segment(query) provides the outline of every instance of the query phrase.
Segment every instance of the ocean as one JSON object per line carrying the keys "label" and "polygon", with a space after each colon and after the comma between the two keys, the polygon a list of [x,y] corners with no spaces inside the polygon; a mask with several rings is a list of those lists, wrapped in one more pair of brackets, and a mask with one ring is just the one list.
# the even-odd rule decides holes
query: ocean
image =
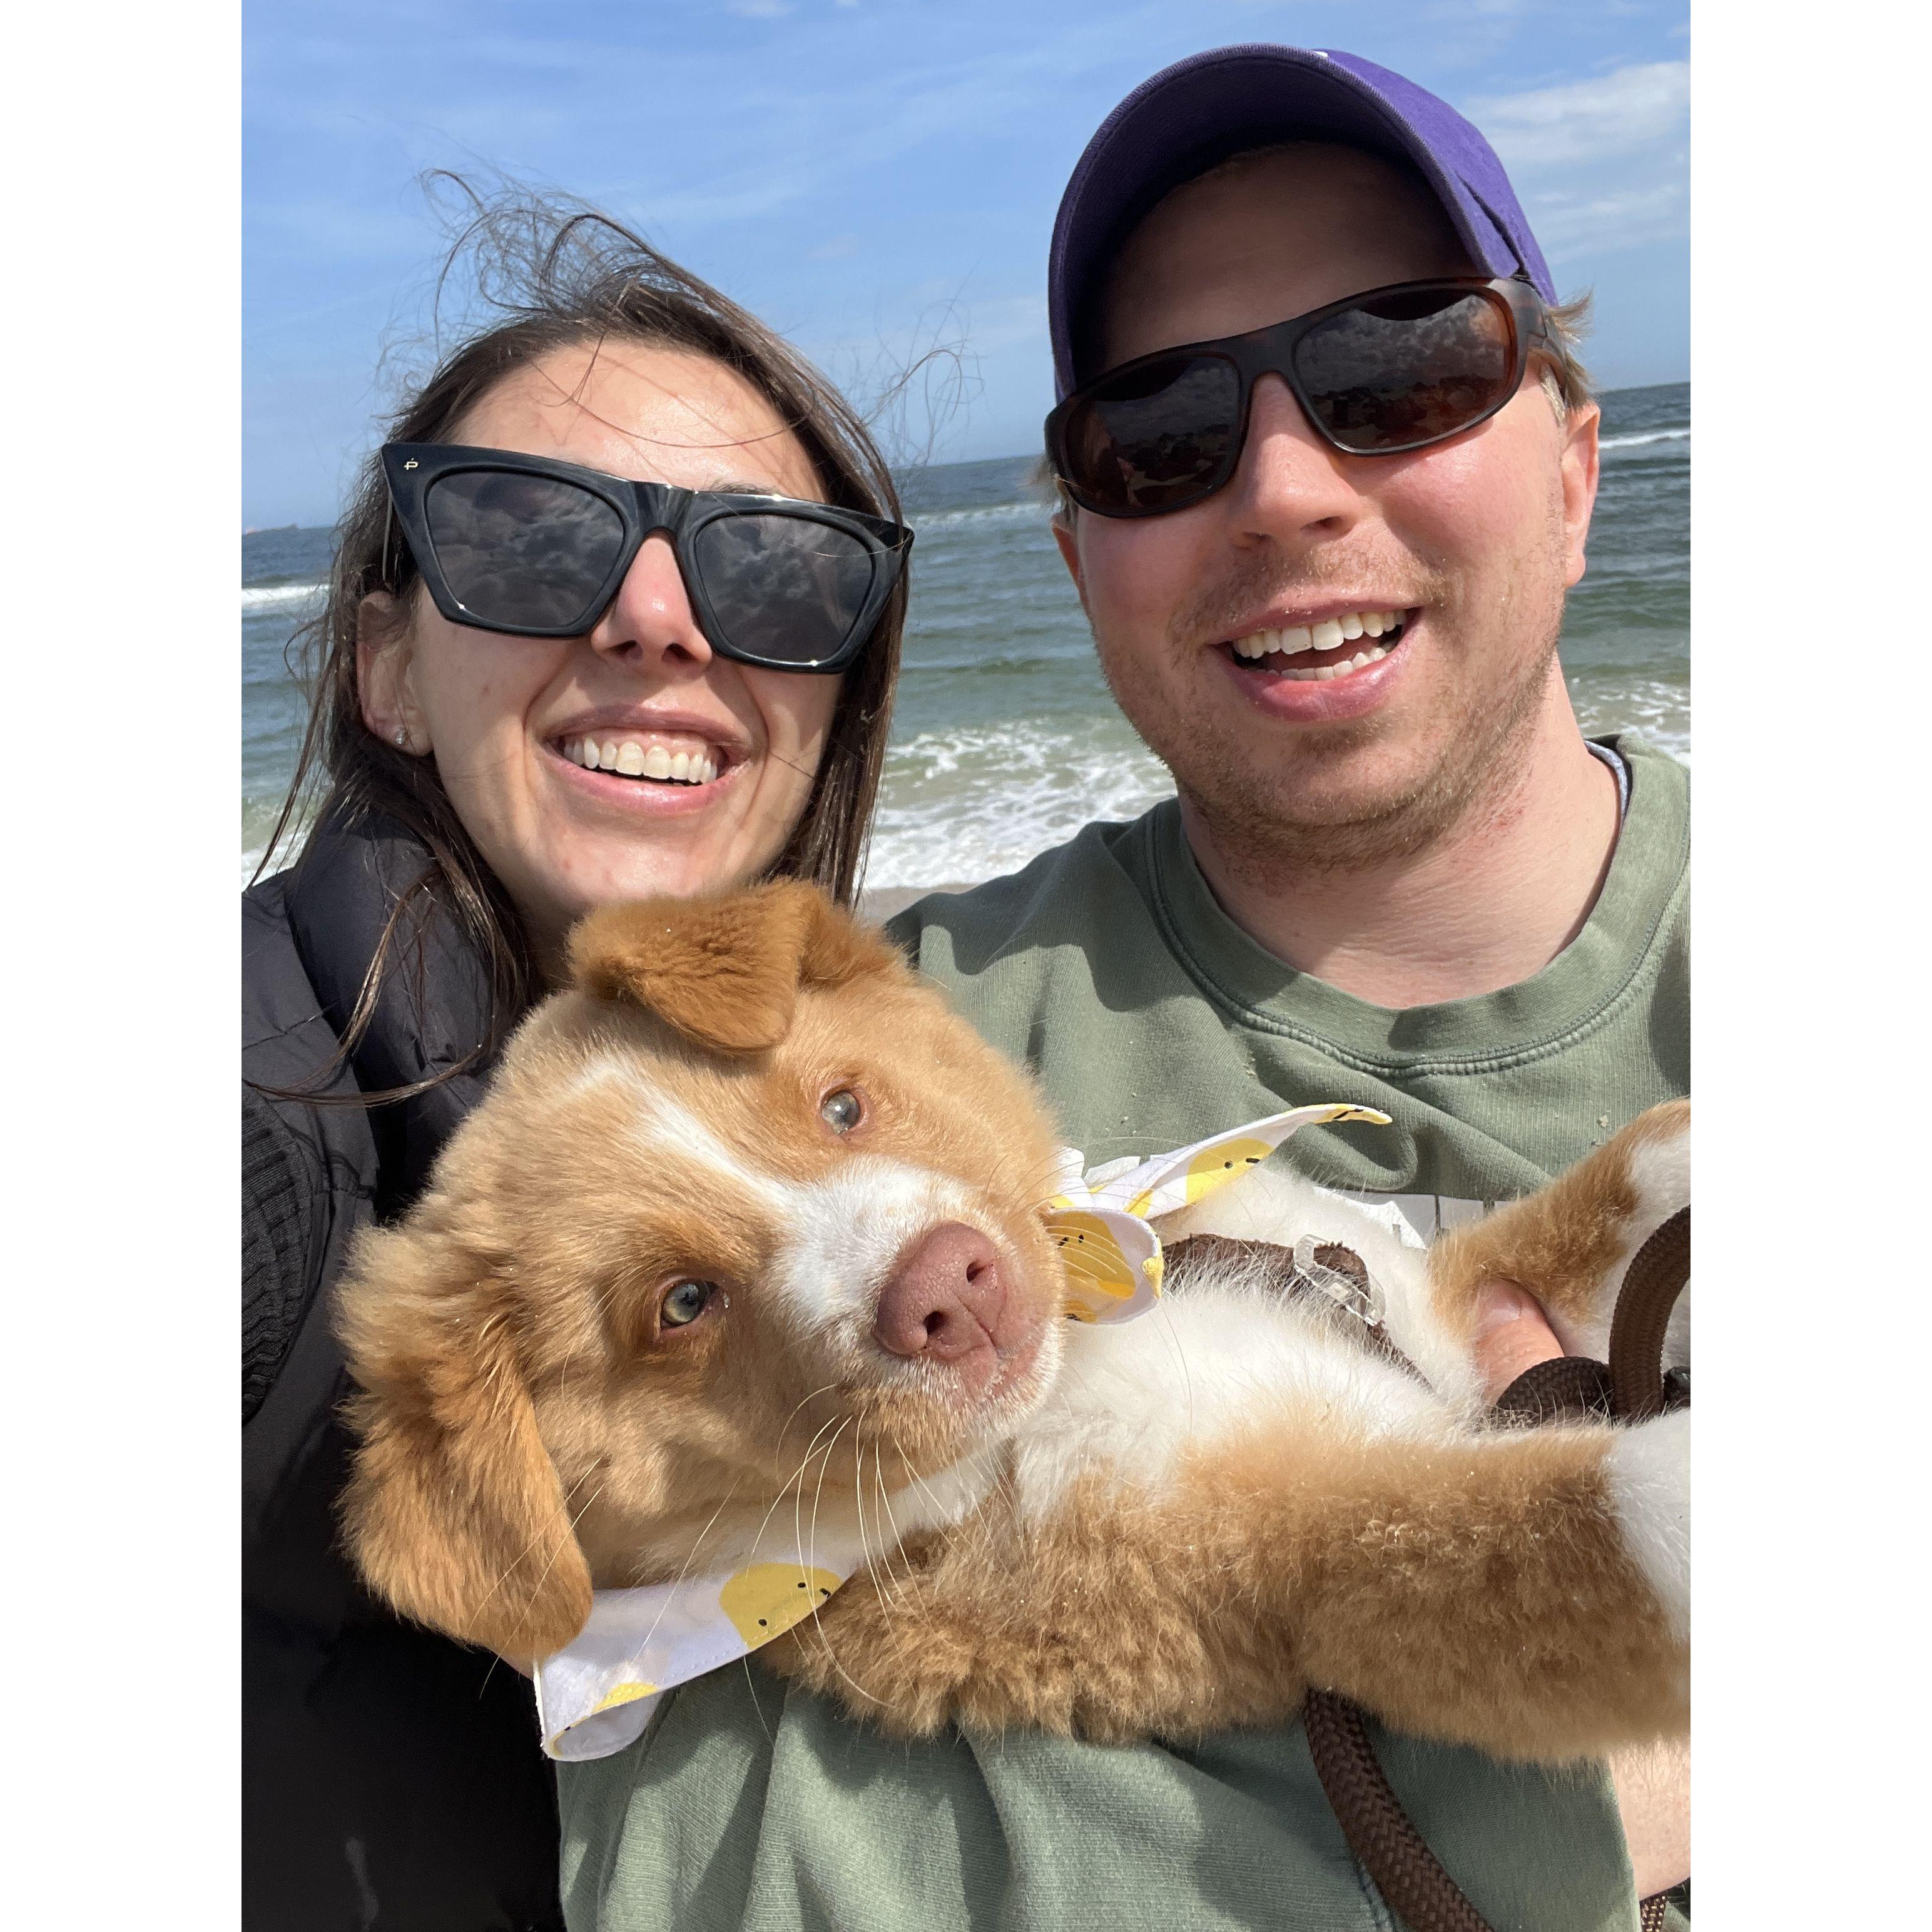
{"label": "ocean", "polygon": [[[904,668],[866,882],[872,889],[973,882],[1011,871],[1093,819],[1130,817],[1172,790],[1172,782],[1116,710],[1099,673],[1084,618],[1047,526],[1047,510],[1028,482],[1030,457],[931,466],[902,478],[908,520],[917,532]],[[1586,575],[1568,603],[1562,652],[1579,716],[1589,732],[1634,728],[1680,758],[1689,758],[1689,554],[1690,388],[1678,384],[1612,392],[1603,397],[1602,473]],[[317,608],[331,546],[327,530],[254,531],[242,537],[243,878],[253,874],[292,773],[305,705],[284,662],[290,634]]]}

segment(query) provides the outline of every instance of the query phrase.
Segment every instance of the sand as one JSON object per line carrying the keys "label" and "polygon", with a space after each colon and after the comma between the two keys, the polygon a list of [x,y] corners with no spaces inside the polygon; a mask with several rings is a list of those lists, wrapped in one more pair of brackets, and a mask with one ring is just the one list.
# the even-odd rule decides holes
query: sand
{"label": "sand", "polygon": [[860,892],[858,908],[862,918],[875,922],[883,922],[929,892],[962,892],[972,889],[964,884],[944,884],[928,886],[886,886]]}

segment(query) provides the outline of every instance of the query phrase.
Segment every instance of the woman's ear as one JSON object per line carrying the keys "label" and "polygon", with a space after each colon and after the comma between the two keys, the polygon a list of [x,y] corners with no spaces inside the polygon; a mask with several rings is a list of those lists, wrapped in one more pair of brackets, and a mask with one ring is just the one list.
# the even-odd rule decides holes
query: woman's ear
{"label": "woman's ear", "polygon": [[452,1636],[519,1659],[536,1660],[564,1646],[580,1632],[591,1610],[592,1585],[558,1474],[543,1446],[504,1317],[448,1235],[394,1228],[364,1235],[342,1288],[340,1327],[349,1364],[362,1389],[348,1412],[360,1443],[341,1510],[347,1548],[370,1589],[400,1612]]}
{"label": "woman's ear", "polygon": [[700,1043],[728,1052],[755,1052],[777,1046],[788,1033],[800,987],[839,984],[867,973],[903,974],[904,963],[888,941],[835,906],[815,887],[799,880],[778,880],[729,896],[687,899],[662,898],[598,909],[579,923],[570,937],[570,956],[577,982],[596,997],[641,1004]]}
{"label": "woman's ear", "polygon": [[388,592],[374,591],[366,594],[357,606],[356,648],[358,694],[363,723],[382,742],[420,754],[432,748],[410,686],[407,616],[403,602]]}

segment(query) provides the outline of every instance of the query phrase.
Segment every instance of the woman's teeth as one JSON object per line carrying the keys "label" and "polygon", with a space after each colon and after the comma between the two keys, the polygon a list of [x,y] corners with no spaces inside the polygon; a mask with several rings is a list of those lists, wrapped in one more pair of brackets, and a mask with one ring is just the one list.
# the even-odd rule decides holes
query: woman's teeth
{"label": "woman's teeth", "polygon": [[718,776],[718,762],[707,752],[672,752],[660,743],[645,744],[632,739],[614,738],[602,741],[589,736],[563,741],[560,748],[564,757],[585,769],[612,772],[629,777],[698,784],[711,782]]}
{"label": "woman's teeth", "polygon": [[[1254,663],[1273,656],[1279,661],[1264,666],[1271,674],[1304,681],[1325,680],[1347,675],[1386,656],[1398,640],[1406,614],[1398,610],[1352,613],[1313,625],[1260,632],[1234,640],[1231,647],[1236,658]],[[1350,658],[1321,665],[1290,666],[1285,658],[1302,652],[1330,652],[1360,638],[1374,639],[1388,637],[1388,644],[1370,644]]]}

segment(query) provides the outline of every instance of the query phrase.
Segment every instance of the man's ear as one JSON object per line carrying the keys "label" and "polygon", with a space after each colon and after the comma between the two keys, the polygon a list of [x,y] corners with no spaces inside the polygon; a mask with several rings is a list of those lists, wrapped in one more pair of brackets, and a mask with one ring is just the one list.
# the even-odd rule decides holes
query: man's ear
{"label": "man's ear", "polygon": [[1560,428],[1564,441],[1560,460],[1565,553],[1565,585],[1573,588],[1585,574],[1587,538],[1598,487],[1600,409],[1594,402],[1574,405]]}
{"label": "man's ear", "polygon": [[1063,507],[1054,514],[1050,526],[1064,563],[1072,578],[1084,611],[1088,605],[1072,511]]}
{"label": "man's ear", "polygon": [[502,1320],[495,1318],[447,1236],[397,1228],[364,1235],[343,1286],[340,1324],[348,1364],[362,1388],[348,1413],[361,1442],[341,1509],[347,1549],[372,1590],[404,1616],[514,1660],[535,1661],[564,1646],[580,1632],[591,1610],[592,1586],[557,1473],[539,1438],[532,1405]]}
{"label": "man's ear", "polygon": [[641,1004],[703,1046],[733,1053],[775,1048],[789,1032],[800,987],[840,984],[868,973],[903,974],[903,962],[888,941],[835,906],[814,887],[798,880],[778,880],[725,896],[687,899],[663,898],[599,909],[578,924],[570,937],[570,956],[577,982],[596,997]]}

